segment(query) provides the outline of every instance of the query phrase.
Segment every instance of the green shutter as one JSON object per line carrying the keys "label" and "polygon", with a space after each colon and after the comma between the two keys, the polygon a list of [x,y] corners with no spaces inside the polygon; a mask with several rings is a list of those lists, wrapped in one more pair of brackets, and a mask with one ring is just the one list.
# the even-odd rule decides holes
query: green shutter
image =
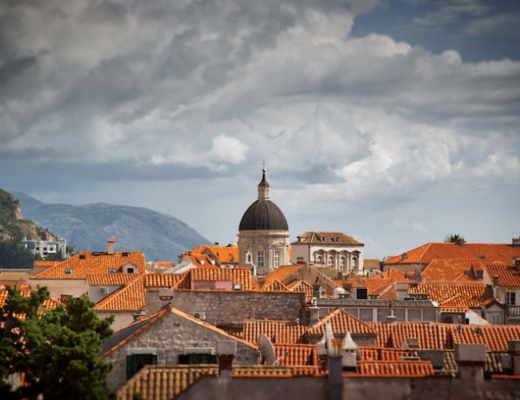
{"label": "green shutter", "polygon": [[127,365],[126,363],[127,369],[127,380],[131,378],[135,373],[134,359],[133,355],[127,355]]}

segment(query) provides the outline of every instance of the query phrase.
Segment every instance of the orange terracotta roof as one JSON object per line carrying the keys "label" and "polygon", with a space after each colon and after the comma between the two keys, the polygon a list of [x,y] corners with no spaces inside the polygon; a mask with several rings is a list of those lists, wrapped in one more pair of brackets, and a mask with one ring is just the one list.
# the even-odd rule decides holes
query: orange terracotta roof
{"label": "orange terracotta roof", "polygon": [[520,247],[516,247],[506,244],[490,244],[468,243],[462,246],[452,243],[435,243],[431,242],[405,253],[407,256],[404,260],[402,255],[390,257],[384,262],[384,265],[399,264],[418,264],[416,263],[426,264],[435,259],[469,259],[488,263],[492,263],[496,261],[511,264],[515,257],[520,257]]}
{"label": "orange terracotta roof", "polygon": [[144,285],[145,274],[141,274],[121,289],[116,291],[110,295],[98,302],[94,308],[96,311],[111,312],[131,312],[144,311],[145,307],[145,295],[146,293]]}
{"label": "orange terracotta roof", "polygon": [[364,346],[360,346],[361,359],[367,361],[379,360],[390,361],[397,361],[400,357],[409,356],[409,351],[404,349],[391,349],[382,347]]}
{"label": "orange terracotta roof", "polygon": [[290,290],[282,283],[278,280],[276,279],[273,281],[268,285],[267,285],[262,288],[262,291],[270,291],[285,292],[289,292]]}
{"label": "orange terracotta roof", "polygon": [[430,361],[360,361],[357,363],[358,375],[365,376],[411,376],[418,377],[434,375],[433,367]]}
{"label": "orange terracotta roof", "polygon": [[499,277],[498,282],[498,286],[505,287],[520,287],[520,274],[517,273],[515,267],[512,265],[499,264],[498,263],[494,264],[490,264],[484,266],[486,272],[491,280],[496,274]]}
{"label": "orange terracotta roof", "polygon": [[[145,288],[177,288],[181,282],[181,281],[185,280],[188,274],[187,273],[179,274],[165,274],[160,273],[156,274],[146,274],[145,279]],[[186,287],[182,287],[185,289],[189,289],[189,281]]]}
{"label": "orange terracotta roof", "polygon": [[470,308],[482,308],[483,303],[468,297],[458,294],[439,302],[440,308],[451,308],[455,307]]}
{"label": "orange terracotta roof", "polygon": [[242,290],[252,290],[251,279],[251,270],[248,268],[218,268],[214,269],[198,268],[194,268],[189,271],[189,277],[191,282],[202,281],[222,281],[236,283],[240,283],[242,287]]}
{"label": "orange terracotta roof", "polygon": [[243,327],[243,339],[256,344],[260,335],[263,334],[269,337],[272,343],[277,344],[283,343],[286,344],[291,344],[304,343],[304,334],[306,330],[305,326],[299,324],[295,321],[263,320],[245,320]]}
{"label": "orange terracotta roof", "polygon": [[238,247],[229,246],[206,246],[206,251],[211,253],[215,258],[219,260],[220,263],[225,264],[238,264],[239,260],[239,251]]}
{"label": "orange terracotta roof", "polygon": [[[61,303],[53,298],[49,298],[43,303],[43,307],[48,310],[53,309],[60,305],[61,305]],[[6,301],[8,297],[8,293],[7,289],[0,289],[0,309],[4,306]],[[32,292],[32,290],[28,289],[22,289],[18,288],[19,291],[20,289],[20,295],[23,297],[29,297]],[[20,315],[16,316],[21,319],[25,319],[25,316]]]}
{"label": "orange terracotta roof", "polygon": [[303,234],[298,236],[298,240],[291,244],[317,244],[321,245],[326,244],[339,245],[343,244],[358,245],[362,245],[362,243],[357,241],[351,237],[341,232],[323,232],[306,232]]}
{"label": "orange terracotta roof", "polygon": [[[145,273],[145,260],[143,252],[115,252],[114,255],[109,255],[105,252],[82,252],[68,259],[58,263],[52,267],[32,277],[33,280],[40,279],[85,279],[88,274],[105,274],[110,273],[109,270],[114,269],[116,273],[122,273],[122,267],[127,264],[132,262],[137,268],[139,273]],[[72,273],[66,274],[66,270]]]}
{"label": "orange terracotta roof", "polygon": [[[318,356],[317,354],[316,345],[308,344],[273,344],[275,351],[277,361],[276,365],[285,366],[304,366],[311,365],[318,366]],[[261,364],[266,363],[262,356]]]}
{"label": "orange terracotta roof", "polygon": [[265,282],[263,286],[268,285],[276,279],[281,282],[283,282],[288,278],[296,272],[303,268],[305,264],[297,264],[295,265],[281,266],[268,273],[265,277]]}
{"label": "orange terracotta roof", "polygon": [[489,325],[485,326],[479,325],[461,325],[453,326],[452,324],[451,332],[453,339],[453,343],[478,344],[486,344],[486,349],[489,351],[508,351],[508,340],[518,340],[520,337],[520,325]]}
{"label": "orange terracotta roof", "polygon": [[403,344],[407,343],[409,338],[418,338],[418,348],[423,349],[449,349],[453,348],[451,339],[450,330],[453,325],[447,324],[424,323],[404,322],[398,322],[394,324],[379,323],[367,323],[377,334],[377,345],[380,347],[403,348]]}
{"label": "orange terracotta roof", "polygon": [[[118,400],[133,400],[137,394],[148,400],[170,400],[175,398],[181,393],[196,382],[201,376],[214,377],[218,376],[218,366],[214,365],[148,365],[143,368],[126,383],[118,392]],[[245,366],[233,365],[232,370],[232,376],[237,379],[244,378],[259,378],[264,377],[283,378],[287,378],[295,376],[323,376],[323,371],[314,366],[298,366],[294,367],[278,366]]]}
{"label": "orange terracotta roof", "polygon": [[375,335],[374,330],[366,323],[353,316],[343,309],[337,309],[322,317],[317,323],[316,323],[307,329],[307,335],[318,335],[320,336],[324,334],[325,327],[327,323],[331,323],[333,331],[335,335],[345,335],[347,331],[354,335]]}
{"label": "orange terracotta roof", "polygon": [[451,281],[453,282],[433,282],[421,283],[410,286],[409,291],[410,294],[415,293],[429,293],[429,299],[438,302],[445,300],[457,294],[482,302],[493,297],[488,286],[481,281],[469,282]]}
{"label": "orange terracotta roof", "polygon": [[366,268],[375,269],[380,268],[380,264],[381,260],[377,259],[374,259],[364,258],[363,262],[363,266]]}
{"label": "orange terracotta roof", "polygon": [[453,260],[441,259],[435,259],[428,263],[421,272],[423,277],[427,281],[472,281],[476,280],[473,273],[474,266],[481,266],[482,262],[479,260],[471,260],[457,259]]}
{"label": "orange terracotta roof", "polygon": [[104,274],[87,274],[86,278],[90,286],[115,286],[124,285],[136,278],[136,274],[116,273],[106,273]]}
{"label": "orange terracotta roof", "polygon": [[368,288],[368,294],[375,294],[381,292],[389,287],[394,285],[396,279],[388,278],[382,278],[377,275],[370,278],[347,278],[346,283],[351,284],[354,288],[359,287]]}
{"label": "orange terracotta roof", "polygon": [[306,294],[306,300],[307,302],[311,302],[313,297],[313,290],[312,285],[303,280],[296,280],[287,285],[290,291],[297,292],[302,292]]}
{"label": "orange terracotta roof", "polygon": [[51,267],[61,262],[62,261],[48,261],[44,260],[36,261],[37,260],[33,261],[33,267]]}

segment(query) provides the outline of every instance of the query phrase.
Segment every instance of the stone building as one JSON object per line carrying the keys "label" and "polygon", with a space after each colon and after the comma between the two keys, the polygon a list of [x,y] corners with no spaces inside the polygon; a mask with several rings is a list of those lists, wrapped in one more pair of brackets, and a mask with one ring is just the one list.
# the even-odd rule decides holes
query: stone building
{"label": "stone building", "polygon": [[282,265],[287,265],[289,261],[289,230],[287,221],[283,213],[277,205],[271,201],[270,190],[270,186],[266,178],[266,170],[264,164],[262,179],[258,187],[258,199],[247,209],[242,218],[239,225],[238,241],[239,253],[239,262],[241,266],[250,266],[254,275],[265,275],[270,271]]}
{"label": "stone building", "polygon": [[297,241],[291,243],[292,251],[292,263],[305,262],[311,262],[317,265],[323,265],[335,269],[344,274],[363,272],[363,254],[364,244],[357,241],[341,232],[307,232],[297,237]]}
{"label": "stone building", "polygon": [[118,331],[103,344],[100,359],[115,364],[108,377],[109,387],[113,390],[118,390],[129,379],[145,365],[212,364],[217,364],[216,351],[218,341],[229,340],[236,342],[237,354],[233,362],[240,365],[258,365],[260,353],[255,345],[230,335],[224,331],[199,319],[178,310],[169,305],[157,313],[136,322]]}

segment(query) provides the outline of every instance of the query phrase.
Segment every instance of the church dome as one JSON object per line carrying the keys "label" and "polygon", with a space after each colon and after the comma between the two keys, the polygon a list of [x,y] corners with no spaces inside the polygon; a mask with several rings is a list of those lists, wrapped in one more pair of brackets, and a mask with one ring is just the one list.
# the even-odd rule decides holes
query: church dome
{"label": "church dome", "polygon": [[239,231],[248,230],[288,230],[288,224],[284,215],[278,206],[269,200],[257,200],[247,209],[242,218],[239,227]]}
{"label": "church dome", "polygon": [[262,170],[263,174],[262,179],[258,187],[258,200],[253,203],[245,212],[240,222],[239,231],[250,230],[281,230],[288,231],[288,223],[283,213],[277,205],[270,200],[270,186],[266,179],[266,172],[265,167]]}

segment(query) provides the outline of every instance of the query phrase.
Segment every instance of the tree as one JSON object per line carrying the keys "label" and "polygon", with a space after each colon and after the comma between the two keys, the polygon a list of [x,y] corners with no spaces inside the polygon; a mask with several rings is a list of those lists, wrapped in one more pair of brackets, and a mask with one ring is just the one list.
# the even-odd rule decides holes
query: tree
{"label": "tree", "polygon": [[457,243],[462,240],[464,240],[464,238],[459,234],[450,234],[445,237],[444,242],[449,243]]}
{"label": "tree", "polygon": [[[69,296],[66,306],[60,305],[53,309],[47,309],[43,306],[49,298],[49,292],[45,287],[33,292],[27,297],[22,296],[19,290],[8,287],[8,296],[0,317],[0,399],[36,399],[43,395],[44,400],[63,399],[89,400],[100,399],[115,399],[115,395],[107,388],[107,375],[113,366],[98,359],[102,343],[113,333],[110,327],[113,317],[101,321],[93,309],[93,304],[86,295],[76,299]],[[25,385],[13,390],[5,382],[11,373],[23,373]]]}

